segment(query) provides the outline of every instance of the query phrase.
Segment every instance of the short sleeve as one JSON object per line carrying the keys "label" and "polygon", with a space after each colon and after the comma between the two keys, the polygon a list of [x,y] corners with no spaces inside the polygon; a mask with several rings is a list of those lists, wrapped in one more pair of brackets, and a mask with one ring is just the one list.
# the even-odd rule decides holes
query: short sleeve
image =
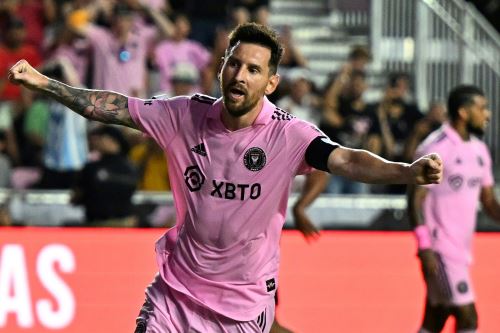
{"label": "short sleeve", "polygon": [[185,96],[181,96],[167,99],[156,99],[146,100],[129,97],[128,102],[128,106],[130,114],[133,120],[143,132],[152,137],[163,149],[167,149],[168,145],[180,130],[183,119],[189,111],[190,98]]}
{"label": "short sleeve", "polygon": [[286,132],[287,146],[289,150],[289,165],[293,167],[295,171],[294,174],[306,174],[311,172],[315,169],[308,165],[305,160],[305,153],[310,144],[316,137],[325,136],[316,126],[308,122],[294,118],[292,121],[291,125]]}

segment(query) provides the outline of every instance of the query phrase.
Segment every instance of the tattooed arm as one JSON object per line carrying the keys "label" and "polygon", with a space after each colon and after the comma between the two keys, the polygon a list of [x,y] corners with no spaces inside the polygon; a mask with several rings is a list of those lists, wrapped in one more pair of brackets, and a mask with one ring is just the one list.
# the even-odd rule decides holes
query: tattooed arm
{"label": "tattooed arm", "polygon": [[126,126],[136,128],[135,124],[130,117],[128,109],[128,97],[118,93],[109,91],[90,90],[72,87],[55,80],[49,78],[47,87],[43,91],[50,95],[55,99],[86,118],[110,124],[117,124]]}
{"label": "tattooed arm", "polygon": [[86,118],[97,121],[110,124],[118,124],[134,128],[138,128],[131,118],[128,108],[128,97],[118,93],[110,91],[91,90],[87,89],[73,87],[47,77],[38,72],[26,60],[21,60],[10,69],[8,76],[10,81],[16,84],[21,84],[28,88],[52,97],[59,102]]}

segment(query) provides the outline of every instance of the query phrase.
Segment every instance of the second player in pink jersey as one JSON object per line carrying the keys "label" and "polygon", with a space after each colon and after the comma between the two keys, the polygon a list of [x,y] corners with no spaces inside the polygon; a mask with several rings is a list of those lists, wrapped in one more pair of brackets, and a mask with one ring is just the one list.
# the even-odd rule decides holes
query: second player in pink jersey
{"label": "second player in pink jersey", "polygon": [[166,233],[156,244],[159,274],[146,291],[146,301],[138,317],[136,332],[269,332],[274,316],[274,294],[278,283],[279,239],[284,220],[291,181],[296,174],[310,172],[313,168],[341,175],[353,180],[371,183],[403,183],[422,184],[439,183],[442,175],[441,161],[436,154],[427,155],[410,164],[390,162],[366,151],[343,147],[328,140],[315,126],[294,117],[270,103],[265,96],[271,94],[279,83],[277,68],[283,52],[276,33],[267,27],[253,23],[240,25],[232,32],[219,76],[223,98],[217,99],[200,95],[167,99],[142,100],[107,91],[86,90],[68,86],[39,74],[25,61],[20,61],[9,72],[9,80],[51,96],[90,119],[137,128],[154,138],[167,153],[178,220],[177,225]]}
{"label": "second player in pink jersey", "polygon": [[474,294],[469,271],[471,260],[471,243],[476,224],[476,216],[479,200],[487,213],[496,220],[500,222],[500,207],[493,193],[494,182],[490,155],[487,146],[476,135],[482,136],[490,115],[484,94],[479,88],[472,86],[459,86],[450,92],[448,103],[448,110],[450,121],[428,137],[417,149],[417,156],[422,156],[431,151],[439,153],[445,165],[442,183],[438,185],[420,186],[411,190],[409,199],[410,215],[419,244],[419,254],[427,287],[427,297],[425,313],[420,333],[436,333],[441,331],[450,314],[456,318],[456,332],[477,332],[477,315],[474,302]]}

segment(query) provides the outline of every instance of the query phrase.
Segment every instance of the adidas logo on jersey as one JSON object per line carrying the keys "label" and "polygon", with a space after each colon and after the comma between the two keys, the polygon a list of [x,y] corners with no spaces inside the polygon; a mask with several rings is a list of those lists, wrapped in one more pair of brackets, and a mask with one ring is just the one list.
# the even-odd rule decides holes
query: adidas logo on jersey
{"label": "adidas logo on jersey", "polygon": [[207,154],[204,143],[201,143],[191,148],[191,151],[202,156],[207,156]]}

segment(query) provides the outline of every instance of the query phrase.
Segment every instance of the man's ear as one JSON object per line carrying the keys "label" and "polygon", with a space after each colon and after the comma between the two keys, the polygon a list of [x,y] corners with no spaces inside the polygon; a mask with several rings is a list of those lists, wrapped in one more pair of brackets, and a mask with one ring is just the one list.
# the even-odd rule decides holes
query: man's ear
{"label": "man's ear", "polygon": [[280,81],[280,76],[279,74],[275,74],[270,77],[267,85],[265,91],[265,95],[269,95],[273,93],[276,89]]}
{"label": "man's ear", "polygon": [[458,111],[458,114],[460,118],[466,121],[467,121],[469,117],[469,113],[467,109],[464,107],[460,107]]}

